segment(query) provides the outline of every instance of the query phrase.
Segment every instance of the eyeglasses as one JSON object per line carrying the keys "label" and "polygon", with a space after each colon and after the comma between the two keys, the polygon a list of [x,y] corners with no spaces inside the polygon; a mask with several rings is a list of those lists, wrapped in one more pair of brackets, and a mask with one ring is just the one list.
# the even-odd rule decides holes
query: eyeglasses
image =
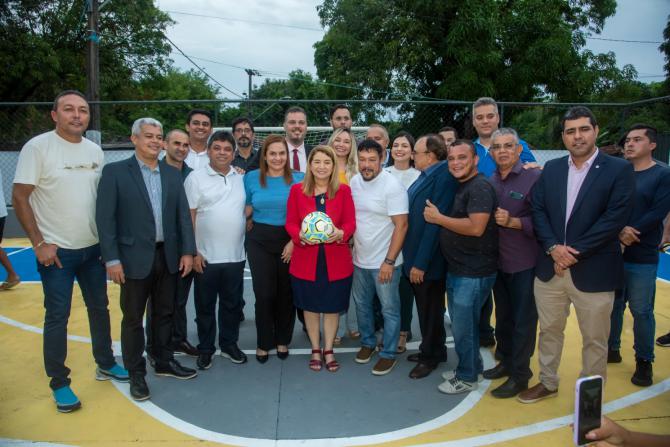
{"label": "eyeglasses", "polygon": [[513,143],[506,143],[502,145],[498,144],[496,144],[492,145],[490,149],[492,151],[499,151],[503,150],[508,151],[513,151],[517,148],[517,144]]}
{"label": "eyeglasses", "polygon": [[234,130],[234,133],[245,134],[252,134],[253,132],[254,131],[250,128],[238,128]]}

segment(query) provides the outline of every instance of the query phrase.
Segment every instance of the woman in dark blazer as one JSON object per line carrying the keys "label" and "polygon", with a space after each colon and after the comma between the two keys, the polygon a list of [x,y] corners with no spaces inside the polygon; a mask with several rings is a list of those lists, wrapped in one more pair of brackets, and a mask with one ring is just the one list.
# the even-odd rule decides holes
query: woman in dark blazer
{"label": "woman in dark blazer", "polygon": [[[320,341],[320,315],[323,314],[324,349],[323,354],[327,369],[333,373],[340,368],[333,354],[333,343],[338,327],[339,313],[348,309],[352,281],[353,267],[351,252],[348,243],[355,229],[355,213],[350,187],[339,183],[335,151],[328,146],[317,146],[310,152],[305,180],[291,188],[287,205],[286,229],[294,243],[294,249],[289,270],[291,277],[295,305],[304,311],[305,322],[312,348],[312,354],[309,365],[312,370],[319,371],[322,366],[322,355]],[[307,240],[301,230],[301,225],[305,216],[314,211],[322,211],[329,215],[333,222],[334,230],[326,243],[317,243]]]}

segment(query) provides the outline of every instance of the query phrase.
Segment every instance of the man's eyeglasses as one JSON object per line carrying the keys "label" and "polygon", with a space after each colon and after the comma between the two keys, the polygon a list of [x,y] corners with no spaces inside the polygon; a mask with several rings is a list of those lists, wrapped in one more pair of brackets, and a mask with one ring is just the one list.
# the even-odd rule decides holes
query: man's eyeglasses
{"label": "man's eyeglasses", "polygon": [[517,146],[517,144],[513,143],[506,143],[502,145],[498,144],[494,144],[490,147],[491,151],[499,151],[503,150],[506,151],[510,151],[510,152],[515,150]]}
{"label": "man's eyeglasses", "polygon": [[253,132],[253,130],[249,128],[238,128],[234,130],[234,133],[243,134],[252,134]]}

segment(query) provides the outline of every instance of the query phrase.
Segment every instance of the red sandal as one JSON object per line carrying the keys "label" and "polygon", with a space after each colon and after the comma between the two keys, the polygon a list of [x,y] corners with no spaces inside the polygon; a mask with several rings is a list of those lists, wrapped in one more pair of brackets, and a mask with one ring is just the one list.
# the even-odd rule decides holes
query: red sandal
{"label": "red sandal", "polygon": [[[325,364],[326,368],[329,372],[336,372],[340,369],[340,365],[334,358],[332,361],[328,362]],[[325,360],[325,356],[329,355],[333,355],[334,357],[334,351],[332,350],[325,350],[323,353]]]}
{"label": "red sandal", "polygon": [[320,358],[318,359],[310,359],[309,363],[309,367],[312,371],[317,372],[318,372],[322,369],[321,350],[319,349],[312,349],[311,351],[312,355],[317,354],[319,354]]}

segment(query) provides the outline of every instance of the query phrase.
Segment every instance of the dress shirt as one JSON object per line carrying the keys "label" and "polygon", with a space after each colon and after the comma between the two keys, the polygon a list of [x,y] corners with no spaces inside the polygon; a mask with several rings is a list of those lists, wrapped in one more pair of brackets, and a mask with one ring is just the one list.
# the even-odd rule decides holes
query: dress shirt
{"label": "dress shirt", "polygon": [[443,163],[446,163],[446,161],[438,161],[421,172],[419,176],[409,188],[408,191],[408,195],[411,197],[414,193],[421,185],[425,180],[437,167]]}
{"label": "dress shirt", "polygon": [[521,229],[499,227],[498,235],[499,239],[499,269],[506,273],[517,273],[534,267],[536,263],[538,254],[538,247],[533,228],[531,200],[532,188],[541,175],[541,169],[524,169],[522,161],[518,161],[509,173],[506,178],[502,179],[498,170],[496,169],[490,179],[496,191],[499,207],[508,211],[510,216],[519,218],[521,223]]}
{"label": "dress shirt", "polygon": [[156,242],[163,242],[164,240],[162,224],[162,188],[159,164],[153,170],[136,156],[150,200],[155,221],[156,231]]}
{"label": "dress shirt", "polygon": [[568,167],[567,190],[566,213],[565,224],[567,228],[567,223],[571,215],[576,200],[582,185],[593,163],[599,152],[598,148],[595,149],[591,157],[585,162],[583,164],[581,168],[577,168],[574,163],[572,156],[568,156]]}
{"label": "dress shirt", "polygon": [[[304,142],[299,146],[295,146],[287,140],[287,143],[289,150],[288,156],[290,164],[291,169],[299,171],[305,173],[306,171],[307,160],[305,147]],[[298,160],[300,164],[300,169],[295,169],[293,161],[294,149],[297,149]]]}

